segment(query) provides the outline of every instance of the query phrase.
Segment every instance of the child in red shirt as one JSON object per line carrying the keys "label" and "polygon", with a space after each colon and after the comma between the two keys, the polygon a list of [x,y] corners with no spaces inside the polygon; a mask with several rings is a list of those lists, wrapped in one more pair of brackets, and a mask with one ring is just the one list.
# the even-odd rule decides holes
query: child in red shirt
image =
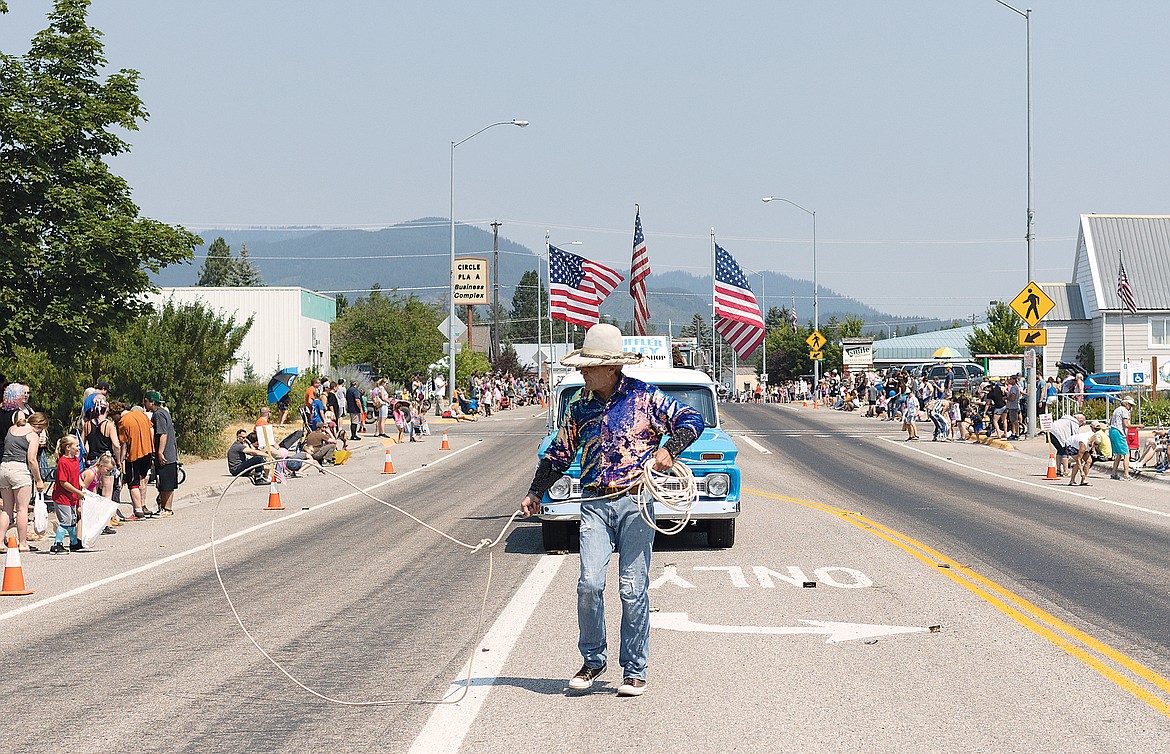
{"label": "child in red shirt", "polygon": [[[57,448],[59,459],[57,463],[55,480],[52,497],[58,524],[55,541],[49,550],[50,554],[57,555],[83,549],[77,534],[78,512],[82,493],[79,465],[79,445],[77,437],[73,435],[65,435],[59,442]],[[71,545],[67,551],[63,544],[65,533],[70,535]]]}

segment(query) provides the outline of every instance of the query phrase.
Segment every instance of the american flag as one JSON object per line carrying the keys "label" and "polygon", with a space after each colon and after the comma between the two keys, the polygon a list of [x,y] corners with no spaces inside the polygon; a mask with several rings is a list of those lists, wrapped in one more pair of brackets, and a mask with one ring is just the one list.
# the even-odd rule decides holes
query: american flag
{"label": "american flag", "polygon": [[1136,302],[1122,261],[1121,260],[1119,250],[1119,269],[1117,283],[1117,293],[1123,305],[1130,314],[1137,314],[1137,309]]}
{"label": "american flag", "polygon": [[756,300],[744,273],[728,252],[715,245],[715,313],[718,318],[715,329],[729,343],[740,358],[748,358],[762,343],[764,336],[764,323]]}
{"label": "american flag", "polygon": [[277,484],[284,484],[286,481],[286,464],[283,460],[274,464],[273,471],[273,482]]}
{"label": "american flag", "polygon": [[646,336],[649,316],[645,279],[650,275],[651,270],[646,245],[640,220],[640,208],[636,213],[633,243],[633,251],[630,286],[629,290],[634,303],[634,334],[640,336]]}
{"label": "american flag", "polygon": [[550,280],[550,317],[576,325],[587,327],[599,322],[599,305],[616,287],[624,279],[615,270],[550,245],[549,250]]}
{"label": "american flag", "polygon": [[795,299],[793,296],[792,306],[789,312],[790,316],[791,325],[794,332],[796,332],[798,325],[798,318],[795,301]]}

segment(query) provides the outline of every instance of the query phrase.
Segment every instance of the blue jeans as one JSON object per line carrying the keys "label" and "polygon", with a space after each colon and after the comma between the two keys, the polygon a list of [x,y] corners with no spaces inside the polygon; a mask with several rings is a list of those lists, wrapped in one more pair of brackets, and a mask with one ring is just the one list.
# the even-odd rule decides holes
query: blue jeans
{"label": "blue jeans", "polygon": [[623,676],[645,680],[648,655],[650,619],[648,592],[648,577],[654,531],[641,517],[635,498],[627,495],[620,498],[588,501],[581,505],[580,542],[581,569],[577,588],[578,596],[579,648],[586,665],[596,668],[606,662],[607,651],[604,597],[607,570],[611,553],[617,551],[619,559],[619,593],[622,603],[622,612],[619,659],[623,669]]}

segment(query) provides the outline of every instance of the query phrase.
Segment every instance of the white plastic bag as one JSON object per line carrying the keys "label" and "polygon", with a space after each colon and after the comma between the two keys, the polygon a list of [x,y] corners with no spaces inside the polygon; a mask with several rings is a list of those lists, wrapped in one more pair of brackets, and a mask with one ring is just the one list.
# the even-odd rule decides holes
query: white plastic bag
{"label": "white plastic bag", "polygon": [[83,547],[90,548],[95,544],[98,537],[109,523],[110,519],[115,515],[118,507],[114,501],[87,490],[82,500],[81,515],[81,530],[79,534]]}
{"label": "white plastic bag", "polygon": [[35,534],[44,534],[48,528],[48,512],[45,492],[39,490],[35,493],[34,508],[34,518],[33,522]]}

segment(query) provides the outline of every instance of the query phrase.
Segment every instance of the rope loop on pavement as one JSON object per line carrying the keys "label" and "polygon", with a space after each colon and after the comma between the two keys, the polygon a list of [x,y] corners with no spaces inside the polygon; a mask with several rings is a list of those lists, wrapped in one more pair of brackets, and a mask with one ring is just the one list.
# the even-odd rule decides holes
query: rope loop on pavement
{"label": "rope loop on pavement", "polygon": [[219,495],[213,508],[211,519],[211,552],[215,574],[225,598],[237,623],[244,634],[261,655],[294,684],[310,694],[326,702],[349,707],[365,707],[399,705],[442,705],[455,704],[463,700],[470,688],[476,651],[483,636],[483,627],[486,617],[486,606],[494,571],[494,548],[503,540],[509,529],[522,512],[518,510],[513,512],[495,540],[484,538],[474,545],[468,544],[434,527],[398,506],[374,496],[349,480],[311,460],[303,460],[302,464],[339,479],[359,494],[394,510],[453,543],[474,553],[486,550],[488,554],[488,566],[478,619],[473,635],[463,687],[454,697],[437,699],[394,699],[363,701],[344,700],[319,692],[298,679],[265,649],[260,644],[245,624],[224,582],[217,551],[216,520],[221,505],[228,491],[243,476],[251,475],[257,468],[273,466],[284,461],[281,459],[255,465],[234,476]]}

